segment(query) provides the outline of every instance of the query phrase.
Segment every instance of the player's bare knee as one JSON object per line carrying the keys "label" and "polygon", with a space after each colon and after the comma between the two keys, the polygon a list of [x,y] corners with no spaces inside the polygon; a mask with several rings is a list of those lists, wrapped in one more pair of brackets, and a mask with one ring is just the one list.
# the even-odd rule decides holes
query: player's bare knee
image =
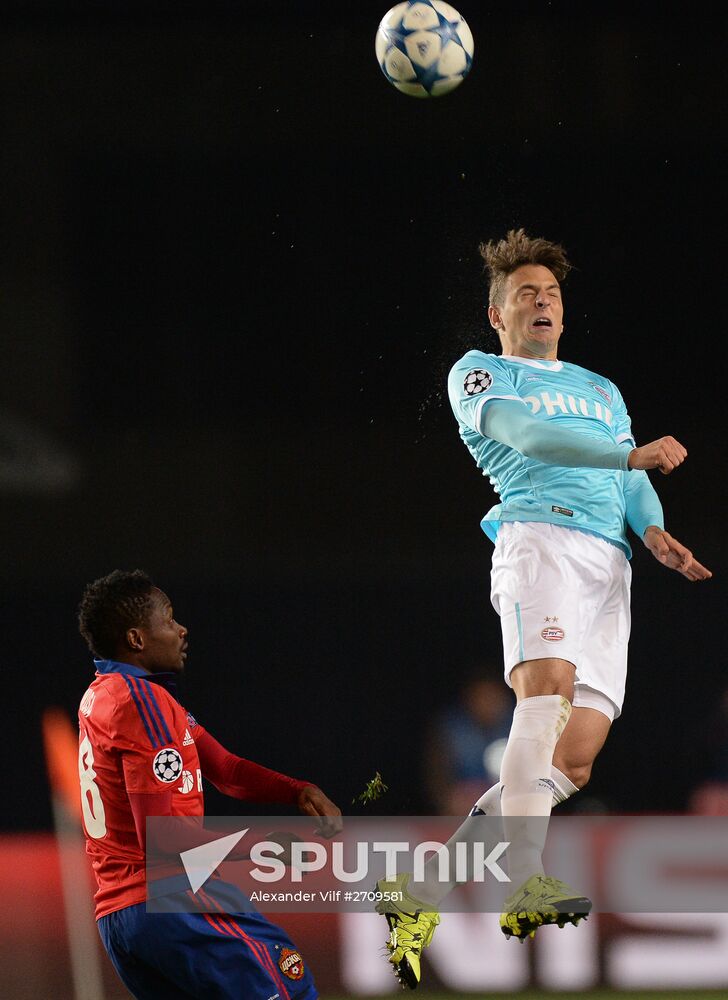
{"label": "player's bare knee", "polygon": [[560,695],[573,704],[574,692],[575,669],[573,664],[567,661],[554,658],[546,658],[538,660],[524,661],[513,668],[510,678],[513,689],[519,701],[531,697]]}
{"label": "player's bare knee", "polygon": [[577,788],[581,790],[586,786],[590,779],[592,771],[592,763],[573,763],[561,760],[560,761],[555,755],[553,763]]}

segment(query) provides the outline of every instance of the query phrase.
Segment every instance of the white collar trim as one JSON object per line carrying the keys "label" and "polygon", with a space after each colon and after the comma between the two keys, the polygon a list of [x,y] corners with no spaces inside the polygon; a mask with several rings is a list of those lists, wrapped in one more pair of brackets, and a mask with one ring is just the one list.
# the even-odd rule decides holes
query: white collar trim
{"label": "white collar trim", "polygon": [[560,371],[563,367],[563,362],[557,359],[552,361],[540,361],[536,359],[524,358],[519,356],[501,355],[502,358],[529,366],[535,368],[552,371]]}

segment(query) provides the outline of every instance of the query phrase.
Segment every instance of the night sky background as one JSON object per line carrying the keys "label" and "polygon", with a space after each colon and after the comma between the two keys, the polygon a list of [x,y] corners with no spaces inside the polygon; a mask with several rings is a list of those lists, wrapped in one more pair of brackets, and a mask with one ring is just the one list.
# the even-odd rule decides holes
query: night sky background
{"label": "night sky background", "polygon": [[[418,762],[432,715],[454,697],[466,671],[500,667],[500,628],[488,599],[491,546],[478,523],[495,498],[460,441],[445,393],[446,371],[465,349],[487,345],[486,288],[477,245],[517,225],[565,244],[576,267],[564,289],[566,326],[559,355],[610,377],[623,390],[640,443],[671,433],[686,445],[690,458],[671,478],[654,475],[670,531],[716,573],[711,582],[695,586],[661,567],[635,541],[632,638],[626,706],[595,769],[590,791],[614,811],[678,811],[709,766],[708,724],[725,687],[725,267],[725,18],[704,6],[555,3],[461,3],[477,44],[473,72],[457,92],[429,102],[406,97],[387,84],[374,58],[374,35],[387,3],[289,0],[277,3],[5,3],[0,44],[0,326],[4,372],[0,411],[0,613],[8,795],[2,823],[8,829],[49,828],[51,819],[40,732],[42,708],[59,704],[73,717],[93,667],[74,620],[83,585],[115,568],[144,567],[170,596],[191,637],[183,701],[224,744],[245,756],[319,783],[344,808],[378,769],[390,786],[380,811],[419,813],[431,808]],[[234,812],[238,805],[212,792],[209,812]]]}

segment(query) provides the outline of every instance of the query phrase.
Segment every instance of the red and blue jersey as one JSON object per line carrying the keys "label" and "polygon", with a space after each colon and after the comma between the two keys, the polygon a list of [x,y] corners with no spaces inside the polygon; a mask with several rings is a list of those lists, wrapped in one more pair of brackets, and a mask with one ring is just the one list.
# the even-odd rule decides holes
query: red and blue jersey
{"label": "red and blue jersey", "polygon": [[169,673],[150,673],[138,667],[110,660],[96,660],[97,675],[84,695],[79,706],[79,770],[82,812],[88,850],[99,887],[95,899],[97,917],[145,901],[145,821],[148,816],[204,816],[203,775],[224,793],[247,801],[297,804],[299,792],[311,782],[300,781],[228,752],[184,709],[173,694],[176,675]]}
{"label": "red and blue jersey", "polygon": [[[167,674],[150,674],[140,668],[107,660],[96,660],[96,677],[84,695],[79,708],[79,765],[82,810],[87,846],[99,887],[95,897],[97,917],[145,899],[145,859],[128,793],[159,795],[164,804],[160,815],[201,816],[204,811],[201,768],[195,741],[205,732],[164,686]],[[155,815],[153,799],[148,814]]]}

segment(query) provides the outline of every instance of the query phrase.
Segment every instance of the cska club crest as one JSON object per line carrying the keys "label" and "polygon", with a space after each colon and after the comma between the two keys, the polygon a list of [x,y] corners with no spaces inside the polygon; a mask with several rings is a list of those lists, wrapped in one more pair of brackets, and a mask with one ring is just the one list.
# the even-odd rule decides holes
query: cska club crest
{"label": "cska club crest", "polygon": [[304,974],[304,963],[299,953],[290,949],[283,948],[278,964],[282,973],[292,980],[300,980]]}

